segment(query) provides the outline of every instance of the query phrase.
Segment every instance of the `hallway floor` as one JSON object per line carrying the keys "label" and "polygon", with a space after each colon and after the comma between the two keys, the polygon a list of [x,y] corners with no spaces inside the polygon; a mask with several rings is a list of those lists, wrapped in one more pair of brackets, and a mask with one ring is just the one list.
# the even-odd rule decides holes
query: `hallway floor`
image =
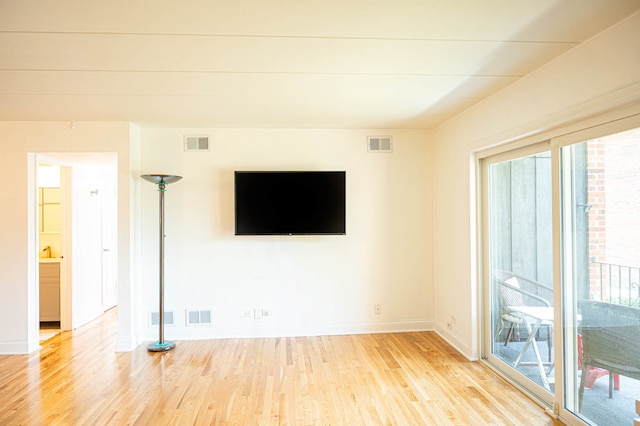
{"label": "hallway floor", "polygon": [[55,336],[60,333],[60,322],[41,322],[39,332],[39,341],[42,342],[47,340]]}

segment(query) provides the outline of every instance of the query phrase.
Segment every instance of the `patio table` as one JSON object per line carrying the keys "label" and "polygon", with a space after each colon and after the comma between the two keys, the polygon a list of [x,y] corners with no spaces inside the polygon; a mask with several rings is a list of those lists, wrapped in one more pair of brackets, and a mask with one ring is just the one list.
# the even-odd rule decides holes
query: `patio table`
{"label": "patio table", "polygon": [[[554,364],[553,360],[544,363],[540,354],[535,336],[542,325],[553,325],[554,313],[554,308],[545,306],[509,306],[510,309],[521,314],[527,318],[524,323],[528,333],[528,337],[513,365],[515,369],[520,365],[537,365],[543,385],[547,390],[550,390],[550,383],[554,383],[555,379],[552,375],[554,368]],[[523,358],[530,346],[533,347],[536,359],[536,362],[526,362],[522,361]],[[546,371],[545,366],[551,366],[548,374]]]}

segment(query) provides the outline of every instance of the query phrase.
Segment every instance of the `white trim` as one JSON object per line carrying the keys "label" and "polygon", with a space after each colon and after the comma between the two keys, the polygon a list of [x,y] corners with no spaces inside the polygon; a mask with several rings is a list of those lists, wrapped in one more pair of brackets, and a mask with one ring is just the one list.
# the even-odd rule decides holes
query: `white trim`
{"label": "white trim", "polygon": [[586,127],[582,129],[561,135],[550,140],[554,146],[561,147],[578,143],[623,132],[629,130],[640,127],[640,107],[635,114],[593,126]]}
{"label": "white trim", "polygon": [[[323,324],[303,326],[287,326],[277,325],[242,327],[175,327],[165,330],[166,338],[172,340],[196,340],[230,338],[265,338],[333,335],[368,334],[413,332],[434,331],[434,320],[416,320],[414,321],[399,321],[368,323],[353,323]],[[150,341],[156,339],[158,334],[150,329],[145,332],[144,341]]]}
{"label": "white trim", "polygon": [[39,349],[39,344],[34,345],[30,345],[29,342],[21,341],[23,342],[0,342],[0,355],[23,355],[32,353]]}
{"label": "white trim", "polygon": [[463,348],[470,348],[469,342],[465,340],[458,334],[448,329],[445,325],[441,323],[437,323],[434,331],[450,345],[457,351],[470,361],[476,361],[479,359],[477,353],[470,353]]}
{"label": "white trim", "polygon": [[115,352],[130,352],[134,350],[141,342],[136,342],[136,339],[127,337],[128,336],[123,336],[119,335],[116,342]]}

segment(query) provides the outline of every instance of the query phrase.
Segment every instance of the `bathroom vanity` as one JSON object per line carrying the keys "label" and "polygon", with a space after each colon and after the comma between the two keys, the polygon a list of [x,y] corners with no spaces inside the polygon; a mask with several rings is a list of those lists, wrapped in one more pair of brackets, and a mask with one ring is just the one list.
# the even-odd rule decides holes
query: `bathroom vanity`
{"label": "bathroom vanity", "polygon": [[39,263],[40,285],[40,296],[39,300],[40,314],[40,322],[49,322],[60,321],[60,258],[41,258]]}

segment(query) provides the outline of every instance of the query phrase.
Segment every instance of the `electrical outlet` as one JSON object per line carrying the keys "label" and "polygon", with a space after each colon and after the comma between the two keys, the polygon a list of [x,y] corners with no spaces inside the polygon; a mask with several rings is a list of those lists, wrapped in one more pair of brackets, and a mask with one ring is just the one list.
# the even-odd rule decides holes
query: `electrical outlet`
{"label": "electrical outlet", "polygon": [[251,318],[253,317],[253,313],[252,310],[246,309],[248,310],[242,310],[240,314],[240,317],[243,318]]}
{"label": "electrical outlet", "polygon": [[272,311],[269,309],[264,309],[263,307],[262,311],[262,315],[264,318],[271,317],[272,315]]}
{"label": "electrical outlet", "polygon": [[374,314],[377,315],[381,315],[382,313],[382,309],[381,304],[374,304]]}

